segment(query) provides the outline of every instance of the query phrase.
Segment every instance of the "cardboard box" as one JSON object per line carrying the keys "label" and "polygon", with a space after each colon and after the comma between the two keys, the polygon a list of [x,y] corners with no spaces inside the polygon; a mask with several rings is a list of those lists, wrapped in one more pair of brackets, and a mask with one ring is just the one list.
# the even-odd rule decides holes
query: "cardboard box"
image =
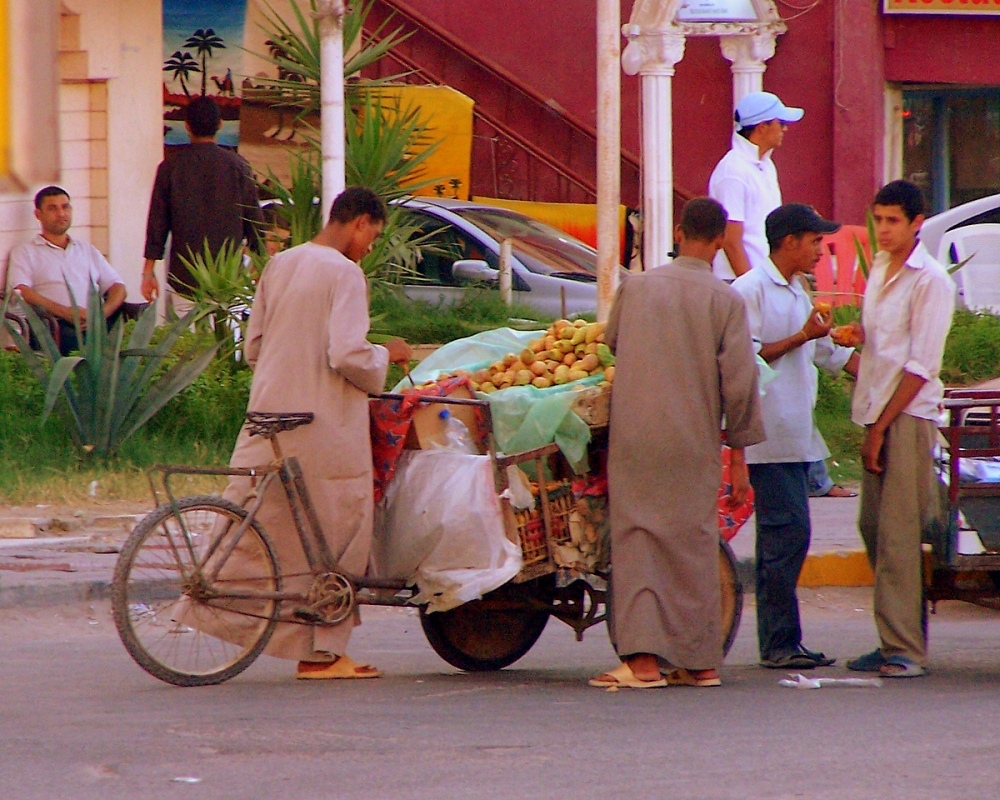
{"label": "cardboard box", "polygon": [[[470,437],[482,454],[486,451],[477,434],[478,427],[476,423],[475,408],[471,406],[440,403],[422,404],[419,409],[414,413],[411,426],[404,445],[405,449],[428,449],[435,444],[439,445],[444,443],[444,422],[439,415],[441,411],[447,409],[453,417],[463,422],[470,432]],[[448,397],[453,398],[472,399],[472,393],[465,387],[459,387]]]}

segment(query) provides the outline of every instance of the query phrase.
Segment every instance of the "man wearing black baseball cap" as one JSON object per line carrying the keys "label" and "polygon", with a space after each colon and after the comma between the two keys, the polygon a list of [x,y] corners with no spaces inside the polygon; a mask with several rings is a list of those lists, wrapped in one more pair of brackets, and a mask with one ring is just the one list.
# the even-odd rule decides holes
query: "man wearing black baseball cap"
{"label": "man wearing black baseball cap", "polygon": [[756,602],[761,665],[772,668],[805,669],[832,664],[835,660],[803,647],[796,591],[797,582],[808,551],[810,536],[807,478],[809,465],[830,455],[813,419],[817,390],[817,366],[836,374],[842,369],[856,375],[858,358],[852,349],[835,345],[829,337],[832,313],[815,309],[801,275],[812,272],[822,253],[822,235],[839,230],[840,224],[823,219],[811,206],[793,203],[777,207],[764,222],[771,257],[733,282],[733,287],[743,296],[755,349],[776,373],[761,401],[767,441],[745,449],[756,503]]}

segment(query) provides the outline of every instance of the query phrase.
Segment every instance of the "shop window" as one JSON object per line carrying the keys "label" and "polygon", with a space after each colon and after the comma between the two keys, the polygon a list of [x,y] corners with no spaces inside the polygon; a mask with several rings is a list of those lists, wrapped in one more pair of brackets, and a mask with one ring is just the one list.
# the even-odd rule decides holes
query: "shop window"
{"label": "shop window", "polygon": [[1000,193],[1000,87],[984,87],[965,89],[942,89],[934,87],[903,89],[903,175],[920,186],[925,193],[929,209],[938,212],[978,198]]}

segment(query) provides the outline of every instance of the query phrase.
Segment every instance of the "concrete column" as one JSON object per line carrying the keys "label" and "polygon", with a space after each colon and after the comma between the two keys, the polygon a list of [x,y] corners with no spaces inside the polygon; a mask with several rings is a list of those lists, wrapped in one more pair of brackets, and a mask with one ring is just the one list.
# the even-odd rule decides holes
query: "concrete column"
{"label": "concrete column", "polygon": [[641,74],[642,106],[643,214],[643,266],[648,270],[667,263],[673,242],[672,100],[672,80],[676,64],[683,58],[685,39],[682,33],[674,31],[646,34],[635,31],[635,26],[625,26],[624,34],[631,39],[622,57],[626,74]]}
{"label": "concrete column", "polygon": [[345,188],[345,175],[344,64],[343,19],[345,12],[343,0],[321,0],[316,12],[319,22],[321,69],[321,85],[322,196],[321,201],[323,225],[327,221],[333,201]]}
{"label": "concrete column", "polygon": [[733,104],[734,108],[741,98],[750,93],[763,90],[763,75],[766,69],[766,62],[775,54],[776,30],[762,29],[751,35],[729,35],[720,37],[720,45],[723,56],[730,62],[733,76]]}

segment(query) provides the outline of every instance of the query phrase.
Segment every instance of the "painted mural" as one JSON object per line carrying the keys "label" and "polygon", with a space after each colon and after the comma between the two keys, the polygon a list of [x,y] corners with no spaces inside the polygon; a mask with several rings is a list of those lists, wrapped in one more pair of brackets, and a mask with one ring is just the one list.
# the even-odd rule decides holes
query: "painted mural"
{"label": "painted mural", "polygon": [[219,144],[234,148],[238,147],[241,97],[237,76],[242,69],[246,0],[163,0],[164,88],[164,142],[166,146],[185,144],[188,138],[184,125],[184,109],[191,99],[206,94],[215,98],[222,111],[223,125],[218,138]]}

